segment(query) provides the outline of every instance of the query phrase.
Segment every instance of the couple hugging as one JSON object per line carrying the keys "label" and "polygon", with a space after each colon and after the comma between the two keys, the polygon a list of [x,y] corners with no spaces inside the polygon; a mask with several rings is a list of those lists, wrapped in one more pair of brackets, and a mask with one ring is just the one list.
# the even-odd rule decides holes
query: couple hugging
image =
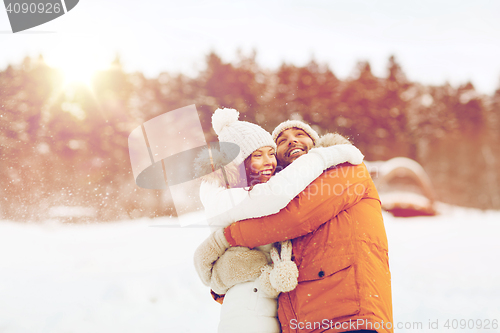
{"label": "couple hugging", "polygon": [[197,249],[194,258],[196,270],[203,283],[211,288],[213,297],[222,305],[218,332],[240,333],[247,332],[271,333],[292,332],[392,332],[392,314],[391,281],[388,258],[388,247],[378,194],[367,169],[362,162],[364,156],[348,140],[337,134],[327,134],[321,138],[309,125],[297,120],[284,121],[271,134],[257,125],[238,120],[238,111],[231,109],[217,109],[212,117],[212,124],[220,142],[229,142],[240,146],[240,153],[233,162],[220,170],[224,152],[212,149],[210,159],[198,158],[195,166],[204,176],[199,192],[213,232]]}

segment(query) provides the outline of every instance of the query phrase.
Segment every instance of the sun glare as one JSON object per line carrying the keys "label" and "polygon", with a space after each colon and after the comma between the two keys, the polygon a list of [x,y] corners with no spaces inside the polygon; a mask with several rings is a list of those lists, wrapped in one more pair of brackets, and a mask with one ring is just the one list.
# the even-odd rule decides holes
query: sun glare
{"label": "sun glare", "polygon": [[90,87],[92,81],[92,77],[96,71],[91,65],[87,65],[85,66],[65,66],[61,68],[64,76],[64,85],[75,83],[82,83]]}
{"label": "sun glare", "polygon": [[59,53],[49,57],[46,60],[48,65],[61,71],[64,77],[64,86],[77,83],[86,85],[90,87],[92,82],[92,78],[97,71],[104,70],[110,66],[110,62],[103,59],[100,59],[95,55],[71,52],[65,52],[63,53]]}

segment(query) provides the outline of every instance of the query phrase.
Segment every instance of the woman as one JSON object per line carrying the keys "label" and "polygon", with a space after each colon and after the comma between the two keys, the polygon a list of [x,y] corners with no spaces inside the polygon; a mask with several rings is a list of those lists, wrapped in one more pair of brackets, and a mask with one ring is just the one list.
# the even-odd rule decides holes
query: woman
{"label": "woman", "polygon": [[[346,162],[357,164],[362,162],[363,156],[353,145],[341,145],[325,148],[314,148],[275,176],[277,162],[275,154],[276,146],[270,134],[257,125],[238,120],[238,111],[230,109],[217,109],[212,118],[212,124],[220,142],[236,143],[241,149],[235,161],[224,167],[225,153],[221,150],[212,150],[210,159],[198,159],[196,168],[200,174],[205,174],[200,190],[200,197],[207,213],[210,226],[214,229],[224,228],[235,221],[274,214],[283,208],[326,169],[334,165]],[[272,244],[259,247],[255,250],[239,247],[231,248],[218,260],[210,274],[205,274],[197,267],[198,273],[203,282],[219,295],[225,294],[219,327],[219,332],[269,332],[276,333],[281,331],[277,316],[277,297],[279,292],[292,290],[295,286],[298,273],[295,264],[290,261],[291,251],[290,242],[284,242],[282,258],[287,261],[278,265],[286,270],[275,273],[268,264],[273,253],[273,262],[279,260]],[[230,281],[241,281],[242,276],[248,277],[248,282],[234,284]],[[198,257],[205,255],[197,252],[195,256],[195,266]],[[237,184],[241,184],[242,178],[244,187],[232,187]],[[217,265],[231,269],[217,269]],[[279,275],[283,277],[280,285]],[[283,258],[285,253],[289,258]]]}

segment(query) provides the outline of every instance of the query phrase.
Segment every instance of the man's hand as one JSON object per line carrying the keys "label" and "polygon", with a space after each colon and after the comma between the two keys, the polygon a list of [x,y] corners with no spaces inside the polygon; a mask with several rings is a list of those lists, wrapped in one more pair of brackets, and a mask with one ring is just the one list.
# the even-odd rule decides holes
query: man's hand
{"label": "man's hand", "polygon": [[261,274],[261,269],[268,264],[268,260],[263,252],[258,250],[251,250],[246,247],[232,247],[227,250],[217,261],[213,266],[210,286],[213,291],[220,295],[224,294],[233,286],[237,284],[257,279]]}
{"label": "man's hand", "polygon": [[280,292],[288,292],[296,288],[298,281],[298,277],[299,273],[296,264],[291,260],[292,254],[292,244],[289,240],[281,242],[281,258],[275,247],[271,249],[271,255],[274,266],[269,278],[272,286],[276,290]]}
{"label": "man's hand", "polygon": [[214,263],[223,255],[226,250],[230,245],[227,241],[224,235],[224,229],[219,229],[211,234],[196,250],[194,256],[194,262],[195,268],[199,276],[202,281],[206,286],[210,286],[212,275],[212,268]]}
{"label": "man's hand", "polygon": [[275,289],[271,283],[270,278],[270,276],[273,270],[273,266],[271,265],[265,265],[261,270],[262,272],[259,278],[260,291],[261,290],[262,291],[270,297],[272,298],[276,298],[281,293]]}

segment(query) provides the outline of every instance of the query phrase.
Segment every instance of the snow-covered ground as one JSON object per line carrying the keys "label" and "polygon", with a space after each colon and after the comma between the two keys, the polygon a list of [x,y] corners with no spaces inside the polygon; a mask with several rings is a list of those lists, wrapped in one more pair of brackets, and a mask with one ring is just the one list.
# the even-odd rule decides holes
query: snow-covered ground
{"label": "snow-covered ground", "polygon": [[[52,222],[41,224],[23,224],[0,220],[0,333],[92,333],[215,332],[218,322],[219,304],[213,301],[206,287],[199,281],[192,264],[193,253],[196,247],[208,234],[208,228],[182,228],[165,226],[175,224],[175,219],[159,219],[76,225],[63,225]],[[400,329],[395,332],[452,332],[456,330],[443,327],[447,319],[500,320],[500,211],[486,211],[439,205],[440,215],[435,217],[397,218],[384,214],[389,242],[393,292],[394,324],[416,329]],[[494,332],[499,330],[457,329],[456,332]],[[439,329],[429,330],[429,323],[438,321]],[[193,214],[192,219],[200,219],[201,215]]]}

